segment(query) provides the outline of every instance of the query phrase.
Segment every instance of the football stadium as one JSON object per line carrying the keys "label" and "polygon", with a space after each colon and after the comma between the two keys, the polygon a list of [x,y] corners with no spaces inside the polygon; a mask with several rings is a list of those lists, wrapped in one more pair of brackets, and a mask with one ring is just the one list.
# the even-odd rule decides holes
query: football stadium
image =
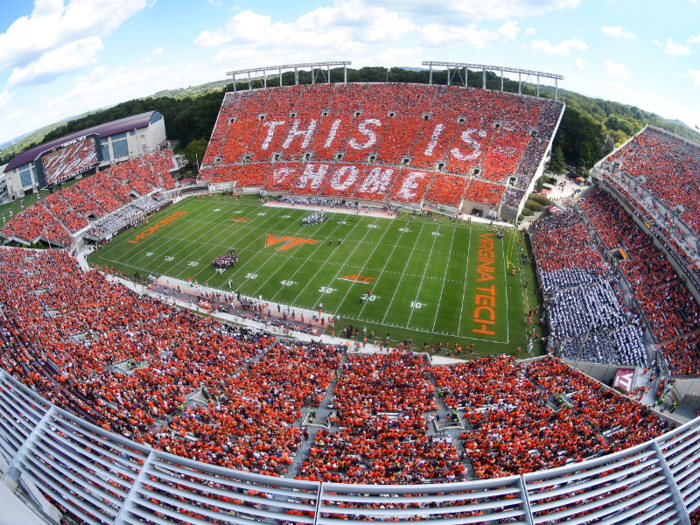
{"label": "football stadium", "polygon": [[[560,75],[493,66],[429,62],[427,83],[347,82],[347,61],[234,70],[195,179],[183,179],[160,112],[152,111],[78,131],[25,151],[5,170],[19,181],[21,211],[4,214],[0,235],[0,461],[2,500],[15,523],[159,524],[409,522],[523,524],[591,523],[700,524],[700,254],[700,146],[666,130],[647,126],[595,164],[589,182],[553,201],[541,189],[566,105],[557,99]],[[487,70],[538,78],[536,93],[487,89]],[[469,87],[452,81],[459,70],[483,73],[483,86]],[[523,220],[526,204],[539,200],[547,205],[535,220]],[[553,79],[556,87],[540,93],[540,79]],[[448,70],[443,82],[432,82],[436,68]]]}

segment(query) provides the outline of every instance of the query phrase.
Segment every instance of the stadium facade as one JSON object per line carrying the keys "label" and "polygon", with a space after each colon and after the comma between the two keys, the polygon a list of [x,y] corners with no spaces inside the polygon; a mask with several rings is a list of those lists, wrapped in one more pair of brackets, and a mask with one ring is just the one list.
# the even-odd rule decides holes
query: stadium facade
{"label": "stadium facade", "polygon": [[155,150],[166,145],[165,119],[159,111],[150,111],[99,125],[73,133],[27,150],[14,157],[5,168],[5,173],[9,199],[13,200],[48,186],[54,185],[96,168],[112,165]]}

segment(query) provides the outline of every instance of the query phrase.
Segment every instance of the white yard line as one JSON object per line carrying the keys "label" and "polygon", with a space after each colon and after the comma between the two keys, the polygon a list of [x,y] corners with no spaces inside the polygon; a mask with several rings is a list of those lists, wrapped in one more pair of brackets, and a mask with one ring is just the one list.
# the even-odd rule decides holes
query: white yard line
{"label": "white yard line", "polygon": [[[432,249],[429,255],[428,260],[426,263],[425,267],[420,284],[419,283],[419,288],[416,294],[416,299],[413,303],[413,307],[411,308],[411,312],[408,319],[406,323],[407,326],[410,326],[411,319],[413,314],[415,310],[415,305],[423,285],[430,261],[432,254]],[[433,243],[431,247],[434,248],[436,242],[438,237],[439,237],[439,233],[440,229],[438,224],[438,229],[433,234],[434,239]]]}
{"label": "white yard line", "polygon": [[[154,244],[152,245],[147,246],[141,245],[140,249],[146,248],[146,252],[138,259],[134,263],[139,264],[142,260],[146,258],[145,253],[154,253],[160,249],[167,244],[167,239],[161,244],[155,244],[156,243],[161,240],[157,235],[153,240]],[[162,261],[158,266],[148,272],[158,273],[160,268],[164,265],[166,261]],[[131,261],[132,257],[126,259],[122,264],[131,266],[131,263],[126,261]],[[194,234],[200,231],[200,230],[206,226],[202,226],[191,233]],[[179,230],[182,226],[186,224],[186,221],[183,221],[182,225],[177,226]],[[181,253],[185,248],[183,248],[174,255]],[[188,240],[184,240],[180,242],[193,242]],[[211,214],[216,212],[211,211],[205,215]]]}
{"label": "white yard line", "polygon": [[[428,330],[416,328],[410,328],[406,326],[392,325],[385,325],[381,322],[358,318],[350,316],[343,316],[341,318],[350,320],[363,322],[376,325],[389,327],[393,329],[398,329],[425,333],[435,335],[439,335],[434,332]],[[459,339],[484,342],[495,344],[508,344],[504,342],[471,337],[454,335],[452,334],[447,334],[448,336]]]}
{"label": "white yard line", "polygon": [[[394,245],[393,244],[392,250],[384,266],[380,271],[380,273],[378,277],[372,285],[375,289],[377,284],[381,278],[386,272],[386,268],[393,255],[394,252],[398,246],[402,238],[405,231],[401,231],[400,237]],[[358,315],[362,316],[361,315],[364,309],[369,302],[365,302],[362,306]],[[391,271],[387,273],[399,273],[395,272]],[[408,225],[408,221],[406,221],[406,225]],[[404,230],[407,228],[401,228]],[[370,320],[366,322],[371,322]]]}
{"label": "white yard line", "polygon": [[[255,271],[256,274],[267,264],[272,260],[278,257],[284,255],[279,253],[279,250],[275,250]],[[279,267],[278,269],[271,273],[267,280],[256,290],[255,294],[279,271]],[[297,236],[306,229],[308,229],[308,227],[302,224],[300,229],[292,235]],[[324,244],[319,240],[317,248]],[[287,259],[290,258],[287,254]],[[286,264],[286,260],[283,264]],[[255,298],[258,295],[254,295]],[[300,216],[300,221],[302,218]],[[279,289],[277,293],[279,293]]]}
{"label": "white yard line", "polygon": [[[266,229],[262,226],[267,223],[272,219],[275,219],[279,213],[275,213],[269,217],[267,217],[261,222],[260,226],[254,228],[247,231],[247,233],[236,242],[242,241],[252,234],[254,234],[261,229]],[[239,247],[238,252],[240,254],[244,253],[251,246],[260,239],[256,235],[249,243],[242,248]],[[237,269],[237,272],[239,272],[254,258],[250,258]],[[208,252],[199,258],[201,259],[209,254],[213,250],[209,250]],[[201,274],[205,270],[201,270],[197,275]],[[179,277],[183,272],[182,272],[176,277]]]}
{"label": "white yard line", "polygon": [[[314,274],[309,280],[308,282],[295,298],[293,301],[294,304],[313,281],[320,271],[324,268],[325,264],[322,264]],[[349,255],[334,277],[331,282],[335,281],[340,272],[347,262],[357,249],[360,244],[358,243]],[[355,225],[348,234],[348,236],[358,227],[360,223],[364,223],[360,219]],[[363,241],[371,229],[368,224],[367,231],[363,237]],[[371,224],[376,224],[376,217],[375,222]],[[333,254],[329,254],[329,258]]]}
{"label": "white yard line", "polygon": [[[195,239],[188,241],[184,241],[189,243],[198,242],[201,238],[210,233],[210,231],[206,231],[206,232]],[[187,272],[189,267],[184,270],[178,274],[171,276],[178,278]],[[249,230],[240,240],[244,239],[253,233],[255,233],[255,230]],[[198,262],[205,256],[215,249],[213,248],[204,253],[206,254],[199,257],[197,261]],[[195,278],[201,273],[201,269],[194,277]],[[247,247],[251,245],[256,240],[254,240],[245,247]],[[264,220],[263,223],[267,222],[271,217]],[[178,251],[176,255],[185,249],[184,247],[182,250]],[[196,230],[197,232],[202,228]]]}
{"label": "white yard line", "polygon": [[409,264],[413,254],[415,250],[415,247],[419,238],[422,233],[425,224],[422,224],[419,232],[411,252],[408,257],[401,276],[388,307],[382,320],[381,324],[384,324],[386,318],[389,312],[397,293],[400,288],[400,285],[405,275],[406,270]]}
{"label": "white yard line", "polygon": [[447,281],[447,273],[449,270],[449,266],[451,258],[452,252],[452,248],[454,244],[454,240],[456,231],[456,227],[453,228],[453,233],[450,245],[450,254],[448,257],[447,265],[445,271],[445,277],[444,277],[440,295],[437,307],[433,326],[432,331],[434,332],[438,316],[442,298],[443,296],[445,285]]}
{"label": "white yard line", "polygon": [[[311,261],[311,257],[313,257],[321,247],[325,245],[325,239],[319,243],[309,256],[307,259],[299,258],[309,262]],[[258,289],[255,293],[257,294],[262,288],[272,277],[276,275],[282,267],[280,267],[277,271],[273,272],[270,276]],[[297,268],[287,280],[292,280],[297,274],[305,265],[303,264]],[[326,238],[333,239],[333,235],[336,231],[340,225],[336,219],[336,225],[335,227]],[[283,288],[281,288],[274,294],[272,301],[276,297]],[[286,256],[287,260],[295,259],[298,257],[290,256]],[[288,262],[286,261],[282,266]]]}
{"label": "white yard line", "polygon": [[[380,240],[379,243],[376,243],[371,253],[367,258],[365,262],[360,271],[360,276],[364,271],[368,262],[374,254],[376,250],[380,245],[381,242],[389,231],[391,227],[390,225],[385,231]],[[338,315],[338,312],[344,303],[353,287],[352,282],[351,285],[348,289],[345,295],[339,304],[338,308],[336,310],[333,315],[336,316]]]}
{"label": "white yard line", "polygon": [[460,312],[460,316],[456,335],[460,336],[461,325],[463,314],[464,306],[466,299],[466,293],[467,279],[469,267],[469,258],[471,246],[471,239],[473,228],[473,226],[470,226],[469,240],[469,244],[466,262],[464,285],[462,300],[462,304]]}

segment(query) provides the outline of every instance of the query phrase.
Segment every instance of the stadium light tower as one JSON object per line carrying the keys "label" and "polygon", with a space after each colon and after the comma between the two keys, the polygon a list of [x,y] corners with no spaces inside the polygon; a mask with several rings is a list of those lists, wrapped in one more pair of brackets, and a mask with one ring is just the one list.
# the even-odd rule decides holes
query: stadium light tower
{"label": "stadium light tower", "polygon": [[537,77],[537,97],[540,97],[540,78],[549,78],[554,80],[555,90],[555,102],[558,98],[558,80],[564,80],[564,76],[552,73],[516,68],[497,66],[478,64],[451,62],[427,61],[423,61],[422,65],[429,67],[429,84],[432,85],[434,67],[447,67],[448,79],[447,84],[451,85],[451,68],[457,71],[465,68],[465,80],[468,74],[468,69],[477,70],[482,70],[482,83],[483,89],[487,89],[486,85],[487,71],[501,72],[501,91],[504,91],[504,72],[518,73],[519,94],[522,94],[522,75]]}
{"label": "stadium light tower", "polygon": [[278,73],[279,77],[279,85],[282,86],[282,76],[283,70],[294,70],[295,85],[299,85],[299,68],[311,68],[312,85],[316,82],[316,68],[320,69],[319,74],[324,77],[324,67],[326,71],[326,82],[330,84],[330,71],[331,67],[342,66],[344,71],[343,83],[347,83],[347,66],[351,65],[352,61],[329,61],[327,62],[301,63],[271,66],[236,70],[227,72],[227,76],[232,78],[234,93],[236,90],[236,79],[237,75],[247,75],[248,83],[248,89],[252,89],[252,82],[261,76],[251,78],[251,74],[262,74],[264,88],[267,84],[268,71],[274,71]]}

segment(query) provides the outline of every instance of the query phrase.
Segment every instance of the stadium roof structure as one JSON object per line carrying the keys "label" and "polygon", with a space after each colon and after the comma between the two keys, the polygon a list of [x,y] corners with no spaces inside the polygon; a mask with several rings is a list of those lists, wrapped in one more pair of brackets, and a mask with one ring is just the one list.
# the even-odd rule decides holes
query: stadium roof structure
{"label": "stadium roof structure", "polygon": [[519,94],[522,94],[522,78],[524,74],[526,78],[532,77],[536,78],[537,95],[539,98],[540,92],[540,78],[546,78],[553,79],[555,83],[555,102],[558,98],[558,80],[564,80],[564,76],[557,74],[517,68],[478,64],[455,62],[423,61],[422,65],[429,67],[430,73],[430,78],[429,82],[432,86],[432,73],[434,67],[446,67],[448,72],[447,84],[450,85],[452,80],[452,74],[450,70],[453,69],[457,72],[464,67],[465,71],[465,80],[467,69],[478,70],[482,70],[483,74],[483,89],[486,89],[486,71],[500,72],[501,76],[501,91],[504,91],[504,72],[517,73],[519,80]]}
{"label": "stadium roof structure", "polygon": [[27,150],[19,154],[12,159],[4,170],[8,172],[18,167],[33,161],[37,159],[43,153],[59,145],[72,140],[76,138],[91,134],[95,134],[105,137],[147,126],[150,122],[153,116],[158,111],[150,111],[116,120],[81,130],[37,146]]}
{"label": "stadium roof structure", "polygon": [[262,73],[265,89],[267,85],[268,71],[277,72],[279,79],[279,85],[282,86],[282,70],[294,70],[295,76],[295,85],[299,85],[299,69],[310,67],[312,75],[312,84],[316,83],[316,69],[319,69],[319,73],[323,76],[323,68],[326,68],[325,81],[330,84],[330,67],[342,66],[344,70],[344,82],[347,83],[347,66],[353,63],[350,61],[329,61],[327,62],[318,62],[300,63],[262,67],[243,69],[227,72],[227,76],[231,76],[233,81],[233,90],[236,91],[236,77],[240,74],[247,74],[249,89],[251,89],[253,79],[250,74]]}

